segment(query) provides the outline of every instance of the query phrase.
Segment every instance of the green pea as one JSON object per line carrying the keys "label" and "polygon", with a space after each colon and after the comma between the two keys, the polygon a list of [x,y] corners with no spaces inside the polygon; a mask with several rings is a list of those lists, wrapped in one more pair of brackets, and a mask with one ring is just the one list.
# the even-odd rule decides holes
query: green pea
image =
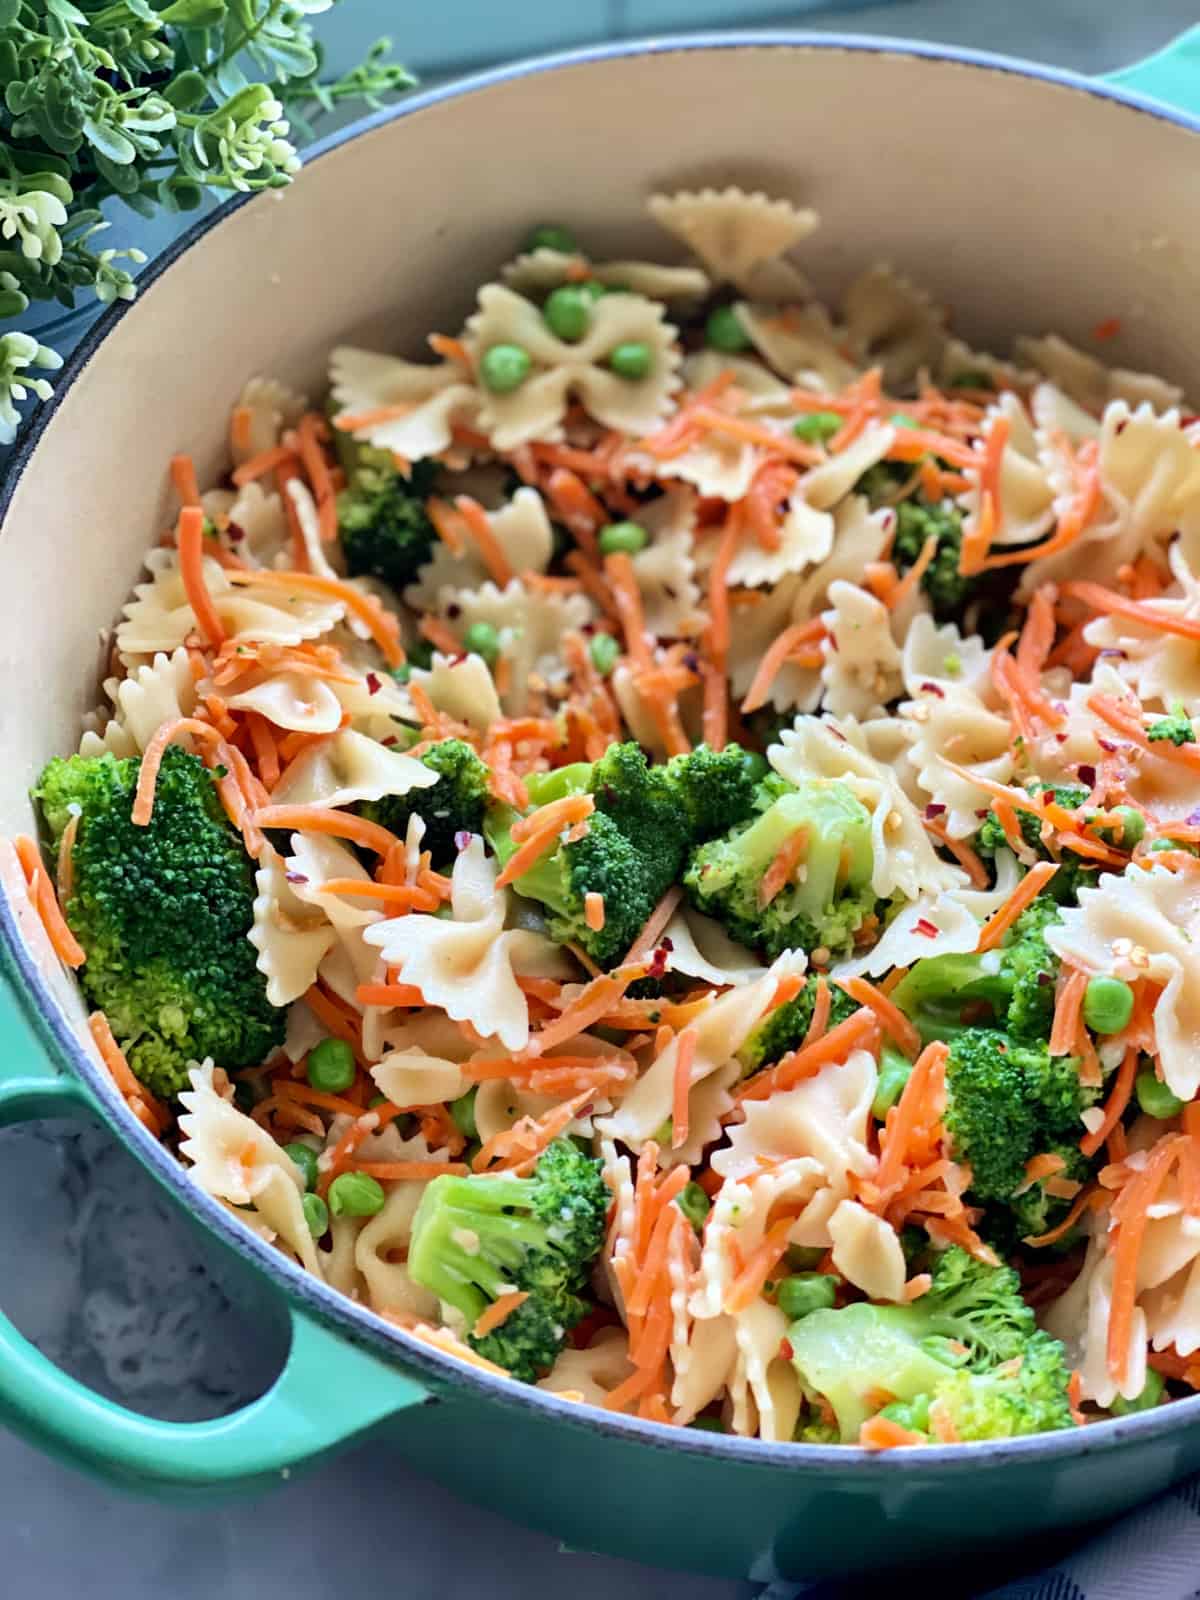
{"label": "green pea", "polygon": [[792,1322],[819,1310],[832,1308],[835,1303],[838,1279],[829,1275],[812,1272],[806,1272],[787,1277],[780,1283],[777,1296],[777,1306]]}
{"label": "green pea", "polygon": [[792,431],[795,436],[809,443],[825,443],[840,431],[845,419],[836,413],[825,411],[813,411],[795,420],[792,425]]}
{"label": "green pea", "polygon": [[293,1142],[284,1146],[284,1152],[300,1170],[307,1190],[314,1190],[318,1180],[318,1168],[316,1154],[310,1147],[299,1142]]}
{"label": "green pea", "polygon": [[307,1064],[307,1077],[312,1088],[327,1093],[341,1093],[350,1088],[356,1077],[356,1064],[354,1054],[349,1044],[340,1039],[328,1038],[323,1040],[310,1052]]}
{"label": "green pea", "polygon": [[704,1189],[697,1182],[688,1182],[676,1198],[676,1204],[696,1230],[700,1232],[711,1209],[711,1203]]}
{"label": "green pea", "polygon": [[735,353],[749,348],[752,342],[732,306],[726,305],[714,309],[707,319],[705,329],[706,341],[710,347],[728,353]]}
{"label": "green pea", "polygon": [[499,635],[493,624],[484,621],[471,624],[466,631],[463,642],[467,651],[481,657],[490,668],[494,667],[499,658],[501,649]]}
{"label": "green pea", "polygon": [[915,1397],[909,1402],[894,1402],[882,1408],[878,1415],[888,1419],[911,1431],[929,1432],[929,1412],[931,1396],[922,1394]]}
{"label": "green pea", "polygon": [[495,393],[509,393],[519,388],[529,375],[532,365],[530,354],[520,346],[513,344],[497,344],[492,346],[483,354],[480,364],[480,377],[486,388]]}
{"label": "green pea", "polygon": [[1168,838],[1158,838],[1152,842],[1148,848],[1150,853],[1159,853],[1178,850],[1194,855],[1199,853],[1195,845]]}
{"label": "green pea", "polygon": [[600,552],[605,555],[620,553],[636,554],[645,548],[649,541],[649,536],[642,526],[632,521],[622,521],[607,525],[599,533],[598,540]]}
{"label": "green pea", "polygon": [[334,1179],[328,1190],[328,1205],[334,1216],[371,1216],[377,1214],[384,1206],[386,1197],[383,1188],[373,1176],[359,1172],[344,1172]]}
{"label": "green pea", "polygon": [[1142,1111],[1153,1118],[1164,1120],[1175,1116],[1183,1109],[1183,1103],[1157,1076],[1152,1067],[1139,1072],[1135,1081],[1136,1098]]}
{"label": "green pea", "polygon": [[653,365],[653,352],[650,345],[642,341],[628,341],[615,346],[608,356],[608,365],[615,374],[630,381],[636,381],[646,378],[651,372]]}
{"label": "green pea", "polygon": [[900,1052],[890,1045],[885,1045],[882,1051],[875,1095],[871,1107],[872,1113],[877,1120],[884,1121],[889,1110],[897,1103],[913,1069],[912,1063]]}
{"label": "green pea", "polygon": [[543,308],[543,317],[548,327],[559,339],[572,343],[580,341],[587,333],[590,323],[590,296],[584,294],[578,285],[564,284],[553,290],[546,299]]}
{"label": "green pea", "polygon": [[1126,1026],[1132,1014],[1135,994],[1129,984],[1118,978],[1106,976],[1095,976],[1088,981],[1083,1002],[1083,1019],[1088,1028],[1099,1034],[1114,1034]]}
{"label": "green pea", "polygon": [[1142,1390],[1132,1399],[1126,1399],[1119,1394],[1108,1407],[1111,1413],[1118,1416],[1130,1415],[1156,1407],[1162,1400],[1165,1388],[1165,1381],[1161,1373],[1150,1367],[1146,1373],[1146,1379]]}
{"label": "green pea", "polygon": [[596,279],[589,279],[575,286],[579,294],[584,297],[587,302],[594,303],[606,294],[614,291],[608,286]]}
{"label": "green pea", "polygon": [[1122,805],[1115,808],[1115,815],[1121,819],[1121,837],[1119,842],[1123,848],[1131,850],[1143,839],[1146,827],[1145,820],[1141,812],[1130,806]]}
{"label": "green pea", "polygon": [[597,633],[592,637],[589,647],[589,653],[593,667],[603,676],[607,676],[612,670],[621,652],[618,642],[612,635],[605,633]]}
{"label": "green pea", "polygon": [[451,1116],[459,1132],[469,1141],[478,1138],[478,1133],[475,1116],[475,1103],[479,1086],[475,1086],[450,1104]]}
{"label": "green pea", "polygon": [[794,1272],[800,1273],[817,1268],[827,1253],[823,1247],[809,1247],[792,1244],[787,1249],[785,1258],[787,1266]]}
{"label": "green pea", "polygon": [[569,229],[557,224],[542,224],[533,228],[527,237],[525,246],[526,250],[548,249],[567,254],[576,254],[579,249],[578,243]]}
{"label": "green pea", "polygon": [[309,1193],[304,1195],[302,1202],[302,1208],[305,1220],[313,1237],[319,1239],[325,1235],[329,1227],[329,1209],[325,1201],[317,1194]]}
{"label": "green pea", "polygon": [[918,429],[920,425],[914,418],[902,413],[893,413],[888,420],[892,426],[910,429]]}

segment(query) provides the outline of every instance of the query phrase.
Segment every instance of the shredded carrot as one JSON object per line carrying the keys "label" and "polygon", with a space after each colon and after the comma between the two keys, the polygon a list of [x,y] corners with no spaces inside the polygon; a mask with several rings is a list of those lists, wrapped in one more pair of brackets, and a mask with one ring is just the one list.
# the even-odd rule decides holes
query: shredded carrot
{"label": "shredded carrot", "polygon": [[750,444],[801,465],[811,466],[820,464],[824,458],[821,451],[792,436],[776,432],[766,425],[736,417],[707,405],[695,405],[689,409],[689,419],[702,431],[714,432],[742,443]]}
{"label": "shredded carrot", "polygon": [[651,913],[646,923],[623,959],[622,967],[631,966],[640,961],[657,945],[660,935],[671,920],[682,897],[682,887],[674,885],[666,891]]}
{"label": "shredded carrot", "polygon": [[12,842],[24,875],[30,899],[38,913],[54,951],[67,967],[76,969],[84,964],[86,957],[84,950],[69,928],[35,842],[27,836],[17,836]]}
{"label": "shredded carrot", "polygon": [[860,1005],[875,1012],[883,1030],[903,1053],[915,1059],[921,1048],[921,1036],[916,1027],[891,1000],[862,976],[837,979],[838,986]]}
{"label": "shredded carrot", "polygon": [[888,1112],[880,1139],[881,1155],[873,1182],[881,1197],[886,1199],[902,1182],[910,1144],[918,1127],[930,1117],[930,1098],[944,1078],[948,1047],[943,1041],[933,1041],[920,1052],[898,1101]]}
{"label": "shredded carrot", "polygon": [[415,884],[388,884],[352,878],[329,879],[319,885],[320,892],[344,896],[379,900],[409,911],[428,912],[436,911],[440,903],[439,896]]}
{"label": "shredded carrot", "polygon": [[190,455],[181,453],[173,456],[170,463],[170,473],[173,485],[182,507],[197,508],[201,507],[201,498],[196,475],[194,463]]}
{"label": "shredded carrot", "polygon": [[404,653],[400,645],[399,623],[395,617],[386,612],[375,597],[355,587],[349,582],[310,573],[256,569],[243,572],[229,572],[228,578],[230,582],[261,585],[310,594],[340,602],[367,627],[390,667],[403,665]]}
{"label": "shredded carrot", "polygon": [[321,443],[329,437],[328,425],[320,413],[308,412],[300,419],[296,431],[297,449],[316,504],[322,543],[331,543],[337,536],[336,499],[329,466]]}
{"label": "shredded carrot", "polygon": [[802,1049],[814,1044],[823,1037],[827,1029],[832,1007],[832,995],[828,980],[822,975],[817,978],[813,1009],[808,1027],[801,1042]]}
{"label": "shredded carrot", "polygon": [[594,932],[601,932],[605,926],[606,912],[604,897],[597,892],[591,891],[584,896],[585,921],[590,930]]}
{"label": "shredded carrot", "polygon": [[566,795],[549,803],[513,823],[510,832],[513,841],[518,844],[524,843],[549,826],[556,830],[570,826],[591,815],[595,809],[594,797],[589,794]]}
{"label": "shredded carrot", "polygon": [[504,589],[513,578],[513,571],[493,529],[489,516],[481,504],[470,496],[461,493],[455,500],[455,505],[478,548],[489,575],[499,588]]}
{"label": "shredded carrot", "polygon": [[231,475],[231,480],[236,487],[243,487],[250,482],[282,467],[294,466],[297,458],[295,450],[291,446],[277,445],[249,459],[236,468]]}
{"label": "shredded carrot", "polygon": [[897,610],[908,597],[915,592],[922,578],[932,563],[938,549],[938,535],[934,533],[927,537],[916,560],[887,596],[886,602],[890,610]]}
{"label": "shredded carrot", "polygon": [[692,1071],[696,1053],[697,1037],[694,1029],[687,1028],[678,1037],[676,1047],[677,1052],[673,1080],[672,1149],[677,1149],[686,1144],[689,1132],[689,1102]]}
{"label": "shredded carrot", "polygon": [[1110,1374],[1119,1381],[1126,1371],[1136,1302],[1138,1263],[1150,1207],[1155,1203],[1171,1169],[1182,1154],[1182,1147],[1189,1142],[1185,1135],[1162,1138],[1151,1152],[1144,1168],[1127,1182],[1113,1208],[1114,1220],[1118,1220],[1116,1240],[1112,1249],[1113,1269],[1107,1347],[1107,1363]]}
{"label": "shredded carrot", "polygon": [[360,1172],[384,1182],[399,1181],[427,1181],[443,1176],[465,1176],[469,1174],[470,1168],[463,1162],[411,1161],[375,1162],[352,1160],[346,1169]]}
{"label": "shredded carrot", "polygon": [[420,989],[415,985],[396,983],[365,983],[357,986],[355,993],[359,1005],[375,1007],[415,1007],[424,1005],[424,999]]}
{"label": "shredded carrot", "polygon": [[1025,875],[1002,906],[992,915],[982,929],[976,948],[978,954],[996,947],[1024,910],[1042,891],[1058,870],[1058,863],[1037,862]]}
{"label": "shredded carrot", "polygon": [[758,890],[759,905],[764,908],[771,903],[793,878],[807,851],[810,833],[806,826],[799,826],[792,831],[778,849],[761,878]]}
{"label": "shredded carrot", "polygon": [[653,665],[645,623],[641,596],[630,556],[624,551],[605,556],[604,567],[625,636],[627,651],[636,668],[648,671]]}
{"label": "shredded carrot", "polygon": [[785,663],[798,647],[808,642],[822,638],[827,631],[824,622],[819,618],[791,625],[775,638],[762,657],[742,704],[742,713],[748,715],[757,710],[767,702],[772,684]]}
{"label": "shredded carrot", "polygon": [[602,975],[592,980],[555,1019],[530,1038],[526,1052],[531,1055],[543,1054],[583,1032],[607,1013],[621,997],[635,974],[631,973],[627,976]]}
{"label": "shredded carrot", "polygon": [[[284,1078],[275,1079],[275,1092],[281,1099],[294,1101],[357,1119],[362,1115],[363,1107],[356,1102],[330,1092],[313,1089],[307,1084]],[[309,991],[303,998],[315,1010],[314,995],[328,1008],[329,1002],[318,989]]]}
{"label": "shredded carrot", "polygon": [[[1168,741],[1151,742],[1141,721],[1139,712],[1123,705],[1114,697],[1098,693],[1088,696],[1087,706],[1100,718],[1147,754],[1200,771],[1200,748],[1191,743],[1178,746]],[[1179,837],[1174,831],[1172,837]]]}
{"label": "shredded carrot", "polygon": [[819,1071],[824,1066],[832,1062],[843,1061],[854,1049],[872,1049],[879,1036],[879,1021],[871,1010],[861,1009],[813,1043],[785,1056],[774,1066],[751,1077],[734,1095],[737,1101],[766,1099],[775,1093],[788,1089]]}
{"label": "shredded carrot", "polygon": [[415,402],[398,402],[393,404],[383,405],[357,413],[341,413],[333,418],[333,424],[340,432],[359,432],[394,421],[401,420],[411,414],[415,408]]}
{"label": "shredded carrot", "polygon": [[267,805],[257,809],[253,820],[261,829],[278,829],[301,832],[313,832],[350,840],[384,857],[391,848],[402,843],[397,836],[382,826],[347,812],[328,807],[299,805]]}
{"label": "shredded carrot", "polygon": [[501,1326],[529,1297],[528,1291],[514,1290],[501,1295],[484,1310],[477,1320],[472,1331],[472,1336],[477,1339],[481,1339]]}
{"label": "shredded carrot", "polygon": [[900,1447],[922,1445],[928,1442],[924,1434],[907,1429],[892,1419],[877,1415],[864,1421],[860,1426],[858,1442],[864,1448],[874,1451],[884,1451]]}
{"label": "shredded carrot", "polygon": [[1135,1083],[1139,1053],[1136,1047],[1130,1046],[1125,1052],[1108,1099],[1103,1108],[1103,1119],[1094,1131],[1088,1133],[1080,1140],[1079,1149],[1089,1159],[1097,1153],[1120,1121],[1131,1100]]}
{"label": "shredded carrot", "polygon": [[[181,510],[177,527],[177,542],[180,574],[188,601],[195,615],[199,629],[214,649],[219,649],[225,641],[226,634],[209,592],[204,574],[204,513],[198,505],[187,505]],[[243,577],[260,576],[256,573]]]}
{"label": "shredded carrot", "polygon": [[271,725],[261,713],[250,711],[245,713],[245,722],[250,738],[259,779],[269,792],[279,780],[280,770],[278,750],[271,732]]}
{"label": "shredded carrot", "polygon": [[169,1125],[170,1117],[165,1106],[153,1096],[137,1078],[130,1067],[127,1058],[115,1039],[106,1015],[101,1009],[88,1016],[89,1030],[104,1063],[125,1100],[135,1112],[142,1108],[149,1114],[151,1131],[161,1132]]}
{"label": "shredded carrot", "polygon": [[212,726],[195,718],[183,717],[162,723],[152,737],[141,758],[134,801],[131,810],[131,821],[138,826],[148,826],[152,818],[157,777],[166,748],[180,735],[187,734],[212,742],[220,742],[220,736]]}
{"label": "shredded carrot", "polygon": [[761,1242],[748,1256],[742,1269],[726,1293],[724,1301],[724,1311],[735,1315],[748,1309],[760,1295],[767,1279],[788,1248],[788,1239],[796,1221],[795,1215],[788,1215],[780,1218],[768,1228]]}
{"label": "shredded carrot", "polygon": [[926,830],[951,853],[968,874],[974,887],[986,888],[990,881],[987,869],[975,850],[964,840],[952,838],[943,824],[935,819],[923,816],[923,824]]}
{"label": "shredded carrot", "polygon": [[598,561],[600,554],[596,535],[598,530],[610,520],[604,506],[591,492],[575,472],[559,466],[550,473],[545,484],[546,493],[560,518],[579,546],[582,553],[592,562]]}
{"label": "shredded carrot", "polygon": [[1087,972],[1077,969],[1072,971],[1061,980],[1057,995],[1048,1049],[1050,1056],[1062,1056],[1072,1054],[1080,1026],[1082,1004],[1089,980]]}

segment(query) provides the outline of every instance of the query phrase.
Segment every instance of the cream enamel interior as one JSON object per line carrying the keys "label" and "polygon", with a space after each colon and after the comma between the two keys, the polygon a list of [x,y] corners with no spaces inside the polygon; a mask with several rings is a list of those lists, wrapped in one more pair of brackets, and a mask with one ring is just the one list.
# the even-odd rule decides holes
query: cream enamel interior
{"label": "cream enamel interior", "polygon": [[1194,204],[1197,135],[1144,112],[1019,73],[884,50],[736,44],[586,61],[497,82],[386,122],[316,159],[289,190],[256,197],[211,228],[140,295],[66,391],[18,482],[0,533],[0,586],[7,622],[0,639],[0,834],[31,828],[27,784],[48,756],[74,748],[80,715],[97,702],[101,633],[112,621],[172,514],[165,469],[172,451],[191,450],[203,485],[224,468],[228,408],[247,376],[268,373],[319,394],[329,346],[348,338],[419,355],[425,329],[458,329],[475,293],[538,219],[568,221],[597,253],[670,255],[669,243],[641,213],[641,200],[656,187],[738,182],[816,206],[823,226],[804,248],[804,263],[824,291],[870,261],[888,260],[952,307],[960,333],[1002,351],[1011,333],[1057,330],[1084,342],[1098,320],[1120,316],[1124,332],[1103,354],[1200,388],[1200,216]]}

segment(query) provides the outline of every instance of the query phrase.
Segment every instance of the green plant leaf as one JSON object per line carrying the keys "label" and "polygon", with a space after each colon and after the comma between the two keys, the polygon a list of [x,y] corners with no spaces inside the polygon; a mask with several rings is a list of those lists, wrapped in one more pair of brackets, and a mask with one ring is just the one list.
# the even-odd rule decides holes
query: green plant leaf
{"label": "green plant leaf", "polygon": [[176,0],[159,14],[161,20],[169,25],[188,30],[216,27],[223,21],[226,13],[225,0]]}
{"label": "green plant leaf", "polygon": [[116,193],[124,198],[136,192],[139,182],[138,173],[135,167],[131,165],[113,163],[100,150],[94,150],[94,158],[97,169]]}
{"label": "green plant leaf", "polygon": [[118,129],[89,117],[83,124],[83,131],[94,151],[111,165],[120,167],[133,163],[137,153],[134,143]]}
{"label": "green plant leaf", "polygon": [[20,9],[20,0],[0,0],[0,28],[7,28],[13,26],[18,20]]}
{"label": "green plant leaf", "polygon": [[163,96],[176,110],[190,111],[204,103],[208,96],[209,90],[207,81],[201,73],[194,69],[186,69],[176,77],[163,91]]}

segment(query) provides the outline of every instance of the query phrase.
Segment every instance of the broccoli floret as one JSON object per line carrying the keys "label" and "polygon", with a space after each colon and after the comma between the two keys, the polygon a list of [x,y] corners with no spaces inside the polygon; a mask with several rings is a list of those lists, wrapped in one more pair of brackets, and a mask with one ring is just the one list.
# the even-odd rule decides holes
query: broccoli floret
{"label": "broccoli floret", "polygon": [[418,814],[427,825],[421,848],[429,850],[434,866],[452,859],[455,854],[455,835],[461,832],[480,834],[489,800],[489,769],[472,748],[461,739],[447,739],[435,744],[418,758],[439,777],[436,784],[360,805],[360,814],[404,838],[412,813]]}
{"label": "broccoli floret", "polygon": [[1060,1425],[1052,1401],[1057,1381],[1066,1410],[1066,1373],[1061,1345],[1036,1329],[1034,1313],[1022,1298],[1017,1274],[1007,1267],[984,1265],[954,1246],[938,1259],[929,1291],[911,1304],[879,1306],[860,1301],[840,1309],[815,1311],[789,1327],[794,1364],[807,1394],[823,1396],[834,1408],[843,1442],[856,1441],[862,1422],[879,1409],[882,1397],[909,1404],[928,1395],[936,1406],[944,1393],[952,1415],[963,1414],[965,1426],[971,1427],[970,1393],[979,1395],[978,1426],[983,1426],[985,1397],[996,1392],[982,1384],[973,1392],[963,1378],[1015,1376],[1027,1360],[1039,1379],[1032,1389],[1042,1402],[1028,1411],[1025,1425],[1011,1430],[1027,1432]]}
{"label": "broccoli floret", "polygon": [[[1053,1014],[1055,984],[1060,964],[1045,942],[1045,928],[1060,918],[1059,906],[1049,896],[1040,895],[1021,913],[1000,950],[976,954],[953,954],[917,961],[892,992],[893,1001],[914,1021],[924,1040],[949,1039],[981,1019],[1004,1029],[1017,1041],[1038,1041],[1048,1037]],[[990,1009],[990,1017],[979,1017],[981,1003]]]}
{"label": "broccoli floret", "polygon": [[351,576],[375,576],[398,589],[414,580],[419,568],[428,561],[437,535],[425,507],[438,468],[435,462],[416,462],[407,478],[400,473],[389,451],[358,446],[353,464],[347,468],[347,486],[337,500],[338,529],[347,569]]}
{"label": "broccoli floret", "polygon": [[959,571],[962,540],[963,513],[956,507],[925,502],[919,498],[902,500],[896,507],[897,522],[892,548],[892,558],[899,569],[906,570],[917,561],[930,534],[937,538],[936,553],[920,579],[921,587],[929,597],[936,618],[940,621],[960,618],[964,607],[979,587],[978,578],[964,577]]}
{"label": "broccoli floret", "polygon": [[953,1438],[965,1442],[1024,1436],[1068,1428],[1074,1425],[1067,1390],[1068,1376],[1063,1345],[1040,1329],[1032,1334],[1020,1356],[992,1370],[980,1373],[962,1370],[939,1382],[930,1404],[930,1422],[948,1424],[945,1430]]}
{"label": "broccoli floret", "polygon": [[[522,895],[542,902],[549,911],[549,932],[557,941],[578,943],[594,961],[605,967],[627,952],[663,894],[678,877],[688,839],[686,822],[665,768],[651,768],[635,743],[615,744],[593,765],[581,763],[525,779],[530,802],[535,808],[572,793],[592,793],[596,807],[583,837],[559,845],[512,885]],[[502,865],[516,851],[510,831],[519,814],[507,806],[492,806],[485,820],[485,832]],[[588,926],[585,914],[586,895],[597,892],[605,902],[604,926],[597,931]]]}
{"label": "broccoli floret", "polygon": [[946,1067],[947,1103],[944,1119],[955,1157],[971,1167],[971,1194],[982,1200],[1009,1201],[1024,1181],[1024,1169],[1031,1158],[1079,1141],[1081,1113],[1096,1101],[1098,1090],[1080,1086],[1076,1061],[1071,1057],[1051,1057],[1045,1044],[1020,1044],[994,1029],[972,1027],[952,1039]]}
{"label": "broccoli floret", "polygon": [[1152,742],[1168,741],[1178,747],[1195,741],[1196,737],[1192,722],[1183,704],[1178,702],[1173,705],[1169,715],[1150,724],[1146,730],[1148,739]]}
{"label": "broccoli floret", "polygon": [[79,977],[88,1002],[103,1010],[136,1076],[154,1093],[169,1099],[188,1085],[188,1064],[208,1057],[228,1071],[260,1063],[282,1042],[285,1012],[267,1002],[265,978],[256,967],[257,951],[249,941],[256,892],[254,865],[224,814],[212,775],[195,756],[169,745],[158,773],[152,819],[145,828],[130,821],[141,758],[117,760],[110,754],[54,760],[44,769],[35,793],[55,849],[72,814],[80,817],[72,852],[73,890],[63,910],[88,959]]}
{"label": "broccoli floret", "polygon": [[[810,978],[803,989],[792,999],[774,1008],[745,1041],[737,1054],[746,1076],[772,1064],[800,1046],[810,1027],[818,984]],[[846,1020],[859,1006],[839,987],[831,984],[829,1028]]]}
{"label": "broccoli floret", "polygon": [[[780,796],[762,815],[693,850],[683,881],[696,908],[721,920],[733,938],[752,947],[762,947],[772,959],[788,948],[827,949],[832,956],[849,950],[865,918],[875,912],[876,897],[871,887],[873,863],[869,813],[843,782],[814,778]],[[799,869],[766,906],[761,903],[760,885],[778,852],[800,832],[806,837]]]}
{"label": "broccoli floret", "polygon": [[666,773],[685,816],[691,841],[698,844],[754,816],[761,782],[767,773],[766,760],[734,743],[719,751],[701,745],[688,754],[675,757],[667,764]]}
{"label": "broccoli floret", "polygon": [[[482,1355],[527,1381],[534,1381],[554,1363],[569,1330],[588,1310],[580,1296],[589,1268],[603,1241],[608,1195],[599,1162],[585,1155],[571,1139],[557,1139],[548,1146],[530,1176],[439,1176],[426,1187],[415,1217],[407,1264],[410,1275],[462,1318],[468,1342]],[[495,1330],[477,1339],[473,1331],[480,1317],[501,1295],[516,1290],[529,1296]]]}

